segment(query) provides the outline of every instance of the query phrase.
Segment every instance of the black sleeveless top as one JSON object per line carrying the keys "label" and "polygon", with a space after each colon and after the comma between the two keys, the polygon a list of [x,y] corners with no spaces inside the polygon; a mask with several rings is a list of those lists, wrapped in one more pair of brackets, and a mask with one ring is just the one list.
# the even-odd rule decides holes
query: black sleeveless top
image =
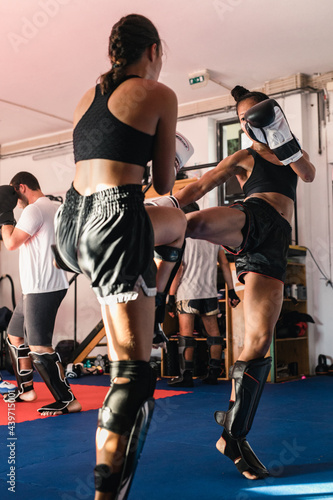
{"label": "black sleeveless top", "polygon": [[122,80],[113,87],[106,94],[102,94],[99,83],[95,88],[95,96],[93,102],[77,124],[73,132],[74,159],[75,163],[79,161],[93,159],[104,159],[139,165],[145,167],[152,157],[154,137],[146,133],[140,131],[124,123],[115,117],[108,108],[108,101],[112,93],[121,83],[130,78],[140,78],[135,75],[131,75]]}
{"label": "black sleeveless top", "polygon": [[294,201],[295,199],[298,176],[289,165],[276,165],[266,160],[251,148],[247,148],[247,149],[254,159],[254,166],[251,174],[243,186],[243,191],[246,197],[254,193],[270,192],[274,192],[285,195]]}

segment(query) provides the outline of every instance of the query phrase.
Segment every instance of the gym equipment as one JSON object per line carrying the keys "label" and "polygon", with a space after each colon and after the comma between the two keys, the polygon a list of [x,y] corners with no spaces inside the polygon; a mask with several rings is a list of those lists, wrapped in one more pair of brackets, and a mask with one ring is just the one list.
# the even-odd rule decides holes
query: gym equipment
{"label": "gym equipment", "polygon": [[326,356],[322,354],[321,353],[318,357],[318,364],[315,369],[316,376],[317,375],[328,375],[329,373],[329,365],[328,367]]}

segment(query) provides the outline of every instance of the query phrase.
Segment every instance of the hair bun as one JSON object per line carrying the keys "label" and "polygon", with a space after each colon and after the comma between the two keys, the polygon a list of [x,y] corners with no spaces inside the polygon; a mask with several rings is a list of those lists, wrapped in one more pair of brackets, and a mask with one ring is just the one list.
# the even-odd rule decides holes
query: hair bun
{"label": "hair bun", "polygon": [[243,96],[249,93],[250,91],[242,86],[238,85],[231,90],[231,94],[234,99],[236,102],[236,103],[241,100]]}

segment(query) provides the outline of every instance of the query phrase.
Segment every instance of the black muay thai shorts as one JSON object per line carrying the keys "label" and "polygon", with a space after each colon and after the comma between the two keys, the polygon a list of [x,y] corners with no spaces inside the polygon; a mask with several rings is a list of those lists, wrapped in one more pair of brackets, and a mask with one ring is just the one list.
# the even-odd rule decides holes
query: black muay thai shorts
{"label": "black muay thai shorts", "polygon": [[141,186],[132,184],[114,187],[85,196],[80,195],[73,186],[67,192],[65,202],[59,209],[55,217],[56,245],[61,258],[66,265],[76,273],[82,273],[88,277],[100,303],[109,305],[114,303],[123,302],[136,299],[141,288],[147,296],[156,296],[156,266],[153,259],[154,243],[154,237],[152,225],[143,204],[144,197]]}
{"label": "black muay thai shorts", "polygon": [[252,197],[243,202],[238,202],[230,206],[230,208],[239,210],[245,213],[246,217],[246,221],[243,231],[244,239],[239,247],[235,248],[223,246],[227,251],[235,256],[235,262],[237,277],[240,282],[244,284],[244,277],[248,272],[252,272],[284,282],[285,278],[287,263],[288,251],[291,240],[291,233],[292,229],[288,221],[277,212],[270,204],[259,198]]}

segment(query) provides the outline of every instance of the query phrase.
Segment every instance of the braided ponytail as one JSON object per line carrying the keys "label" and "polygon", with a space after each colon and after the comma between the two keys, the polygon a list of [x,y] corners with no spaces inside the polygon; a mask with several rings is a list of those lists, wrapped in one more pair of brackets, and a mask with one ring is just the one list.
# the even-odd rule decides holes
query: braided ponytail
{"label": "braided ponytail", "polygon": [[155,27],[149,19],[141,15],[135,14],[131,14],[120,19],[113,27],[109,39],[109,56],[111,64],[111,69],[100,77],[100,84],[103,93],[107,92],[113,84],[117,83],[123,78],[127,66],[134,63],[140,59],[146,48],[156,43],[159,49],[161,42],[158,33]]}

